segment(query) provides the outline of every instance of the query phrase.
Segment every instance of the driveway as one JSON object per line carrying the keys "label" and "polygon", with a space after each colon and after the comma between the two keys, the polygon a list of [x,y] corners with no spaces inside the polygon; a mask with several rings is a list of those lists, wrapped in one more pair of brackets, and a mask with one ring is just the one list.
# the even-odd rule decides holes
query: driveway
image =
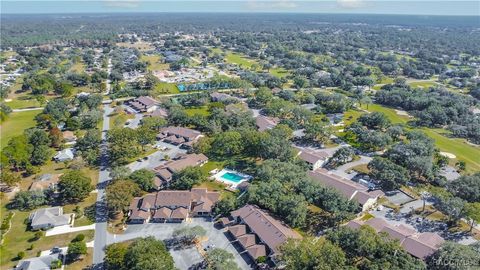
{"label": "driveway", "polygon": [[138,128],[142,119],[143,119],[144,115],[140,113],[135,113],[134,116],[134,118],[127,121],[128,124],[125,125],[125,127],[129,128],[134,129]]}
{"label": "driveway", "polygon": [[157,144],[160,148],[164,147],[169,149],[164,151],[159,150],[152,154],[148,156],[148,159],[142,159],[142,161],[135,161],[127,165],[127,166],[132,172],[138,170],[145,168],[148,169],[152,169],[161,165],[165,163],[164,157],[167,155],[171,158],[173,158],[181,154],[185,154],[187,151],[176,146],[162,142],[157,142],[156,146]]}
{"label": "driveway", "polygon": [[350,162],[336,168],[333,172],[338,175],[348,179],[351,179],[357,175],[357,172],[352,172],[348,173],[349,170],[354,167],[359,165],[368,164],[372,159],[371,157],[363,156],[361,154],[360,159]]}
{"label": "driveway", "polygon": [[71,227],[70,225],[58,226],[53,228],[46,231],[45,236],[49,236],[63,234],[69,233],[82,231],[87,230],[94,230],[95,228],[95,224],[91,224],[91,225],[75,227]]}
{"label": "driveway", "polygon": [[[227,250],[234,255],[237,265],[242,269],[252,269],[237,251],[227,238],[223,231],[215,228],[213,222],[200,218],[193,218],[187,223],[180,224],[176,223],[159,223],[137,224],[128,225],[128,226],[124,234],[114,235],[109,235],[108,240],[108,244],[120,242],[142,237],[152,236],[158,239],[163,240],[171,238],[174,230],[183,226],[201,226],[206,230],[208,239],[203,245],[208,245]],[[189,252],[188,250],[178,251],[171,251],[175,261],[175,265],[180,269],[188,269],[190,266],[199,262],[196,254],[198,251]],[[186,256],[183,254],[189,254]]]}

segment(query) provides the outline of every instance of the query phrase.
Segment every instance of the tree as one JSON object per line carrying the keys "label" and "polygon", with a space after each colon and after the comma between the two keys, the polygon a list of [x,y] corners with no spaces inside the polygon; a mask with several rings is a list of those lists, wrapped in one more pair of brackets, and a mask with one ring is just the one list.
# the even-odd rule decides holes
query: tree
{"label": "tree", "polygon": [[205,257],[205,260],[207,264],[207,270],[218,270],[222,269],[235,270],[240,269],[236,263],[235,258],[232,254],[225,250],[219,248],[215,248],[208,251]]}
{"label": "tree", "polygon": [[235,197],[235,196],[227,194],[227,196],[223,196],[213,207],[212,209],[212,213],[216,216],[218,215],[223,216],[227,216],[229,215],[231,211],[235,210],[237,207],[237,201]]}
{"label": "tree", "polygon": [[206,176],[204,172],[202,171],[200,167],[188,167],[179,172],[174,174],[172,178],[173,182],[172,187],[174,189],[184,190],[188,190],[192,188],[194,185],[202,182],[206,180]]}
{"label": "tree", "polygon": [[374,229],[369,226],[363,226],[358,229],[353,229],[346,227],[341,227],[335,230],[328,232],[326,238],[333,243],[341,248],[345,253],[348,265],[354,265],[360,269],[425,269],[423,262],[410,256],[400,245],[397,239],[393,240],[384,234],[378,234]]}
{"label": "tree", "polygon": [[19,191],[19,192],[15,194],[15,196],[12,201],[11,204],[12,207],[21,210],[30,210],[47,203],[47,199],[43,191]]}
{"label": "tree", "polygon": [[305,138],[321,144],[323,144],[327,142],[332,134],[332,130],[330,126],[326,123],[322,121],[312,121],[314,122],[310,122],[305,125]]}
{"label": "tree", "polygon": [[456,222],[465,215],[465,209],[466,203],[461,198],[455,197],[440,197],[435,205],[436,208],[440,211],[447,215],[450,223],[454,223]]}
{"label": "tree", "polygon": [[10,187],[14,186],[21,181],[21,179],[19,175],[15,173],[11,172],[7,169],[2,169],[0,173],[1,173],[1,181]]}
{"label": "tree", "polygon": [[199,238],[204,236],[206,235],[206,231],[203,227],[199,226],[190,227],[186,226],[187,227],[181,227],[174,230],[172,235],[176,238],[180,239],[181,241],[186,243],[191,244]]}
{"label": "tree", "polygon": [[134,196],[138,196],[140,193],[140,189],[137,184],[131,181],[127,180],[117,180],[107,186],[106,191],[106,199],[109,210],[113,212],[113,213],[117,213],[121,211],[126,211],[132,200]]}
{"label": "tree", "polygon": [[152,171],[145,169],[142,169],[135,171],[131,174],[130,174],[129,178],[137,184],[142,190],[147,191],[153,190],[155,187],[154,183],[155,173]]}
{"label": "tree", "polygon": [[10,165],[12,165],[17,171],[21,169],[25,169],[30,163],[30,157],[33,150],[33,146],[29,144],[25,135],[21,135],[23,136],[18,136],[13,138],[9,140],[7,146],[2,150],[3,154],[7,159]]}
{"label": "tree", "polygon": [[51,141],[51,146],[54,147],[59,147],[63,142],[63,135],[59,128],[57,127],[53,127],[49,132],[49,137]]}
{"label": "tree", "polygon": [[231,156],[236,155],[242,152],[243,148],[243,144],[240,132],[234,131],[225,131],[227,132],[222,132],[215,135],[211,147],[211,151],[217,156]]}
{"label": "tree", "polygon": [[372,161],[368,164],[368,168],[370,171],[370,176],[374,179],[380,181],[382,188],[388,191],[400,188],[401,186],[406,184],[409,179],[407,170],[404,168],[394,163],[387,159],[379,157],[374,157]]}
{"label": "tree", "polygon": [[64,202],[77,202],[81,201],[86,198],[89,194],[94,188],[89,177],[86,177],[82,172],[78,171],[69,171],[62,175],[58,184],[59,193],[60,195],[60,199]]}
{"label": "tree", "polygon": [[440,248],[427,258],[428,269],[437,270],[459,270],[470,269],[469,266],[474,266],[478,265],[479,260],[480,256],[480,251],[468,246],[447,241]]}
{"label": "tree", "polygon": [[326,270],[343,269],[346,265],[346,259],[345,254],[342,249],[324,238],[316,239],[312,237],[305,237],[302,239],[290,239],[281,246],[280,245],[281,254],[280,258],[281,262],[285,264],[287,269],[297,270],[318,269]]}
{"label": "tree", "polygon": [[454,194],[454,195],[459,197],[469,202],[480,202],[480,172],[470,175],[465,175],[460,177],[456,180],[452,182],[447,186],[448,190]]}
{"label": "tree", "polygon": [[158,117],[146,117],[142,119],[142,126],[144,127],[158,132],[160,129],[168,124],[166,120],[164,118]]}
{"label": "tree", "polygon": [[341,147],[336,151],[328,161],[327,166],[330,168],[335,168],[342,165],[347,163],[353,160],[355,153],[354,149],[351,147]]}
{"label": "tree", "polygon": [[31,155],[30,161],[32,165],[36,165],[36,166],[45,164],[47,161],[51,159],[53,152],[47,145],[38,145],[34,147],[34,148]]}
{"label": "tree", "polygon": [[113,180],[123,180],[128,179],[129,175],[132,173],[130,169],[128,167],[124,166],[116,166],[111,169],[110,176],[112,179]]}
{"label": "tree", "polygon": [[135,270],[171,270],[175,269],[173,259],[167,249],[164,243],[152,237],[148,237],[146,238],[138,239],[133,242],[128,248],[125,257],[124,264],[126,269]]}
{"label": "tree", "polygon": [[106,248],[105,257],[105,265],[107,270],[125,270],[125,264],[124,262],[126,253],[128,248],[128,244],[124,243],[115,243],[110,245]]}
{"label": "tree", "polygon": [[469,220],[470,218],[470,223],[471,227],[470,228],[470,233],[475,225],[480,223],[480,202],[475,202],[477,203],[467,203],[465,207],[466,216]]}
{"label": "tree", "polygon": [[88,254],[87,253],[87,247],[85,242],[83,241],[74,241],[76,242],[71,242],[68,246],[67,255],[71,257],[74,260],[78,258],[79,256]]}
{"label": "tree", "polygon": [[382,129],[382,130],[390,126],[390,121],[388,118],[384,113],[380,112],[371,112],[373,113],[366,114],[362,114],[358,119],[359,122],[363,125],[370,129]]}

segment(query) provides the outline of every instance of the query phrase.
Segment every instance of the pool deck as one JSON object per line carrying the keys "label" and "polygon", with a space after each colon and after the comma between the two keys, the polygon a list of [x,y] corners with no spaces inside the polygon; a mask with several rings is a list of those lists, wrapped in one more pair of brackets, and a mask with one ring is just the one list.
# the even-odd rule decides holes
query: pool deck
{"label": "pool deck", "polygon": [[[215,180],[223,183],[230,187],[232,189],[236,189],[237,186],[242,183],[248,181],[252,179],[252,176],[248,175],[229,169],[222,169],[222,170],[213,175],[211,178]],[[241,177],[243,178],[237,182],[231,181],[233,180],[226,179],[222,177],[222,176],[227,173],[231,173]]]}

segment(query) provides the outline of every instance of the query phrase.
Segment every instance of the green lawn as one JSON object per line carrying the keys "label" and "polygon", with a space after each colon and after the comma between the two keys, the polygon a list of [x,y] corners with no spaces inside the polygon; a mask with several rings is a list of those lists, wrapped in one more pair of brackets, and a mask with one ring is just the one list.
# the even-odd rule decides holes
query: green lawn
{"label": "green lawn", "polygon": [[203,106],[199,107],[189,108],[185,109],[185,112],[190,116],[196,115],[198,114],[203,116],[207,116],[211,113],[208,112],[208,107],[206,106]]}
{"label": "green lawn", "polygon": [[71,72],[80,73],[86,72],[85,71],[85,64],[82,62],[76,62],[78,63],[74,63],[70,69]]}
{"label": "green lawn", "polygon": [[229,63],[236,64],[242,67],[243,68],[249,69],[255,64],[257,64],[257,62],[251,59],[249,59],[237,53],[232,52],[228,52],[226,55],[225,60]]}
{"label": "green lawn", "polygon": [[220,170],[224,168],[224,163],[226,162],[216,161],[211,161],[211,160],[209,161],[201,167],[201,169],[205,174],[209,174],[209,172],[215,169],[219,169]]}
{"label": "green lawn", "polygon": [[408,83],[411,87],[418,88],[429,88],[437,85],[439,84],[433,81],[413,81]]}
{"label": "green lawn", "polygon": [[[67,246],[70,241],[77,235],[81,233],[85,235],[87,243],[93,239],[94,230],[59,235],[46,237],[44,236],[35,241],[33,240],[35,232],[29,231],[27,230],[27,226],[24,221],[29,217],[30,212],[13,210],[15,214],[12,219],[12,225],[10,231],[6,233],[3,245],[0,248],[0,269],[7,269],[12,267],[18,262],[13,260],[21,250],[26,253],[26,258],[37,256],[37,252],[50,249],[55,246],[61,246],[59,247]],[[5,203],[2,203],[1,212],[2,210],[2,217],[5,216],[8,210],[5,207]],[[33,244],[33,249],[29,249]]]}
{"label": "green lawn", "polygon": [[11,138],[17,136],[22,135],[24,130],[31,127],[34,127],[36,123],[34,117],[39,114],[42,110],[33,110],[35,111],[12,112],[8,117],[6,121],[2,123],[0,127],[1,129],[1,138],[0,143],[2,148],[6,145]]}
{"label": "green lawn", "polygon": [[437,147],[442,151],[454,154],[457,158],[455,159],[465,161],[467,164],[467,172],[476,172],[480,171],[480,147],[476,147],[467,143],[466,139],[455,138],[451,138],[441,134],[448,134],[448,132],[442,129],[438,129],[422,128],[421,130],[426,133],[429,137],[433,138]]}
{"label": "green lawn", "polygon": [[167,70],[169,69],[169,64],[162,63],[160,62],[161,58],[161,56],[159,55],[142,55],[140,59],[140,60],[145,61],[148,63],[147,69],[150,71],[154,71]]}
{"label": "green lawn", "polygon": [[392,123],[396,124],[398,123],[403,124],[407,123],[410,119],[409,117],[401,115],[398,115],[394,109],[382,106],[383,105],[375,104],[368,104],[368,109],[367,109],[367,105],[362,105],[361,109],[362,108],[371,112],[381,112],[385,114],[390,120]]}
{"label": "green lawn", "polygon": [[280,67],[276,67],[269,70],[269,74],[270,73],[274,76],[280,78],[286,77],[286,76],[290,75],[289,71],[288,71],[285,69]]}
{"label": "green lawn", "polygon": [[161,82],[155,86],[154,91],[157,95],[166,94],[176,94],[180,93],[180,92],[176,84],[173,83]]}
{"label": "green lawn", "polygon": [[13,99],[13,100],[9,102],[5,102],[6,105],[8,106],[12,109],[21,109],[28,108],[39,107],[42,105],[34,98],[16,98],[18,99]]}

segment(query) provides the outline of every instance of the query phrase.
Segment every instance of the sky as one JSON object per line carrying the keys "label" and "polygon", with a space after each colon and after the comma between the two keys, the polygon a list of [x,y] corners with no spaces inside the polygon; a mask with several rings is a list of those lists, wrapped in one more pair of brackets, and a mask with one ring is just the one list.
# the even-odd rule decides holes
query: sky
{"label": "sky", "polygon": [[1,14],[46,14],[89,13],[162,12],[216,12],[223,13],[227,12],[256,13],[268,12],[279,13],[342,13],[373,14],[403,14],[426,15],[461,15],[480,16],[480,1],[430,0],[419,1],[415,0],[324,0],[229,0],[142,0],[58,0],[54,1],[34,0],[1,0]]}

